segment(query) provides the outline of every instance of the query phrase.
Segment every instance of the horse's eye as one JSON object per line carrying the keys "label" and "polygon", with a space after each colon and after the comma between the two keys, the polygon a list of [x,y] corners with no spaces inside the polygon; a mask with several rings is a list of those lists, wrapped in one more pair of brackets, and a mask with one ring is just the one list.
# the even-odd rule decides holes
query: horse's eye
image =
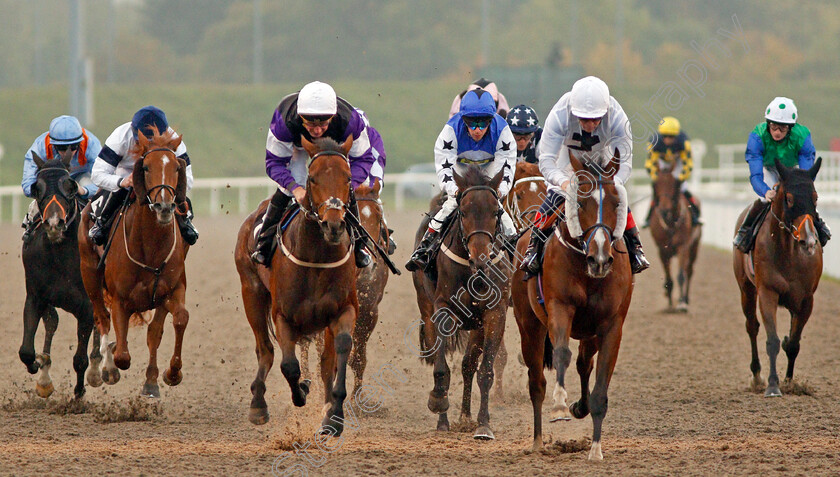
{"label": "horse's eye", "polygon": [[142,169],[144,172],[148,172],[149,171],[149,167],[145,165],[142,168]]}
{"label": "horse's eye", "polygon": [[789,207],[793,207],[794,203],[794,195],[790,193],[788,193],[786,194],[786,198],[787,206]]}

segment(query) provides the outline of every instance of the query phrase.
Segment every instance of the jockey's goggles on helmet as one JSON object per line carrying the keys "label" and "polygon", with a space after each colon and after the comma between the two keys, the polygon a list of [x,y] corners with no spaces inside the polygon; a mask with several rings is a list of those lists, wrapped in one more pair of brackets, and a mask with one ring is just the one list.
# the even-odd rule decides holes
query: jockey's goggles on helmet
{"label": "jockey's goggles on helmet", "polygon": [[327,125],[334,115],[300,115],[302,121],[305,126],[318,127]]}
{"label": "jockey's goggles on helmet", "polygon": [[468,128],[472,130],[479,129],[484,129],[488,127],[490,123],[491,119],[490,117],[463,117],[463,121]]}
{"label": "jockey's goggles on helmet", "polygon": [[69,149],[70,150],[75,151],[79,149],[79,143],[73,143],[75,144],[57,145],[53,145],[53,146],[57,151],[62,152],[63,152]]}

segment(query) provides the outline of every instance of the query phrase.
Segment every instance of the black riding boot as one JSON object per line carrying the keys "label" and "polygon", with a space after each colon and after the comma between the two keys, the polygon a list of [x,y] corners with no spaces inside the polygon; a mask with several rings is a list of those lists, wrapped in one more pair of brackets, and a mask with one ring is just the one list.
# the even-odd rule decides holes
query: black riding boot
{"label": "black riding boot", "polygon": [[[354,242],[354,255],[355,263],[357,268],[364,268],[369,266],[373,262],[372,258],[366,249],[366,241],[365,234],[361,231],[355,231],[351,230],[351,238]],[[362,228],[360,221],[358,220],[359,216],[358,204],[352,192],[350,198],[349,210],[356,218],[356,222]]]}
{"label": "black riding boot", "polygon": [[757,199],[752,205],[736,234],[733,243],[738,249],[744,253],[749,253],[753,243],[754,228],[758,219],[765,208],[769,207],[770,203]]}
{"label": "black riding boot", "polygon": [[815,220],[815,226],[817,230],[820,243],[823,249],[831,237],[831,231],[827,224],[823,220],[819,215],[818,211]]}
{"label": "black riding boot", "polygon": [[187,198],[185,202],[178,205],[178,211],[185,211],[182,213],[177,213],[176,218],[182,237],[187,244],[194,245],[199,237],[199,233],[191,221],[192,211],[191,201]]}
{"label": "black riding boot", "polygon": [[103,205],[100,209],[98,215],[94,217],[94,223],[88,233],[89,238],[97,245],[102,245],[107,241],[109,230],[114,214],[120,207],[129,193],[129,189],[122,188],[117,191],[109,193]]}
{"label": "black riding boot", "polygon": [[387,237],[387,252],[389,256],[394,254],[396,250],[397,246],[396,242],[393,238],[394,230],[389,228],[386,228],[387,234],[383,234]]}
{"label": "black riding boot", "polygon": [[419,270],[423,270],[425,271],[429,264],[429,257],[431,249],[439,234],[440,233],[430,228],[428,228],[417,248],[410,258],[405,267],[408,271],[413,272]]}
{"label": "black riding boot", "polygon": [[525,272],[524,282],[538,275],[541,269],[543,249],[550,229],[550,227],[545,229],[533,229],[531,235],[530,240],[521,264],[519,268]]}
{"label": "black riding boot", "polygon": [[688,202],[688,207],[691,214],[692,222],[692,226],[701,225],[703,223],[700,217],[700,209],[696,204],[693,196],[688,190],[684,190],[683,195],[687,198]]}
{"label": "black riding boot", "polygon": [[638,229],[635,227],[625,231],[623,237],[627,246],[631,267],[632,274],[637,274],[649,268],[650,264],[644,254],[639,236]]}
{"label": "black riding boot", "polygon": [[24,216],[24,218],[21,227],[25,229],[22,238],[22,242],[28,243],[31,238],[34,231],[37,225],[40,221],[40,214],[34,218],[30,219],[28,214]]}
{"label": "black riding boot", "polygon": [[252,261],[267,266],[270,262],[272,254],[273,242],[276,231],[276,226],[281,219],[284,212],[291,202],[292,197],[286,195],[278,189],[273,196],[264,214],[261,232],[257,239],[255,246],[255,250],[250,257]]}

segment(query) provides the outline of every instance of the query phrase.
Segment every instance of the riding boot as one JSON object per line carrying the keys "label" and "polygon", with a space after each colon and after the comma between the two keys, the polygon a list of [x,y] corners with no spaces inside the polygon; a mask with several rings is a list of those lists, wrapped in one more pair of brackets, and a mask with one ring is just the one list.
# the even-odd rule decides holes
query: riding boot
{"label": "riding boot", "polygon": [[752,205],[736,234],[733,243],[738,249],[744,253],[748,253],[752,247],[753,238],[755,225],[764,208],[768,207],[770,203],[764,202],[760,199],[757,199]]}
{"label": "riding boot", "polygon": [[683,195],[687,198],[688,202],[688,207],[691,214],[692,222],[692,226],[702,225],[703,223],[700,217],[700,209],[697,204],[696,200],[693,196],[688,190],[684,190]]}
{"label": "riding boot", "polygon": [[97,245],[103,245],[107,240],[110,226],[114,213],[118,210],[129,193],[129,189],[122,188],[117,191],[109,193],[103,205],[100,209],[98,214],[94,218],[94,225],[89,229],[88,235],[92,242]]}
{"label": "riding boot", "polygon": [[183,210],[183,213],[176,213],[176,218],[183,240],[189,245],[194,245],[199,237],[199,233],[191,221],[192,211],[191,202],[187,197],[186,201],[178,205],[177,210],[179,211]]}
{"label": "riding boot", "polygon": [[413,272],[419,270],[426,270],[429,264],[429,255],[433,245],[438,237],[439,233],[431,228],[428,228],[417,248],[410,258],[405,267],[408,271]]}
{"label": "riding boot", "polygon": [[654,202],[652,199],[644,222],[642,226],[643,230],[650,227],[650,222],[655,206]]}
{"label": "riding boot", "polygon": [[394,230],[387,227],[387,246],[388,244],[387,252],[389,256],[394,254],[396,250],[397,246],[396,242],[393,238]]}
{"label": "riding boot", "polygon": [[535,229],[532,230],[529,243],[519,268],[525,272],[524,282],[538,275],[541,269],[541,259],[543,252],[544,245],[546,241],[550,228],[544,229]]}
{"label": "riding boot", "polygon": [[[366,239],[364,231],[359,231],[353,230],[351,233],[351,237],[354,242],[354,255],[355,263],[357,268],[364,268],[370,266],[373,260],[370,254],[367,250]],[[359,227],[362,227],[359,218],[360,216],[357,202],[354,195],[351,191],[349,207],[349,213],[353,214]]]}
{"label": "riding boot", "polygon": [[625,231],[623,236],[627,247],[630,259],[632,273],[637,274],[649,268],[650,264],[644,254],[639,236],[638,229],[635,227]]}
{"label": "riding boot", "polygon": [[29,214],[25,214],[21,227],[25,229],[22,236],[22,240],[25,244],[29,242],[36,227],[39,222],[40,222],[39,217],[34,218],[30,218]]}
{"label": "riding boot", "polygon": [[257,239],[255,246],[255,250],[250,256],[251,260],[259,264],[267,266],[270,262],[277,223],[281,220],[283,214],[291,202],[291,196],[286,195],[278,189],[273,196],[264,214],[261,232]]}
{"label": "riding boot", "polygon": [[824,248],[828,241],[831,237],[831,231],[827,224],[823,220],[819,215],[818,211],[815,220],[815,226],[817,230],[818,235],[821,246]]}

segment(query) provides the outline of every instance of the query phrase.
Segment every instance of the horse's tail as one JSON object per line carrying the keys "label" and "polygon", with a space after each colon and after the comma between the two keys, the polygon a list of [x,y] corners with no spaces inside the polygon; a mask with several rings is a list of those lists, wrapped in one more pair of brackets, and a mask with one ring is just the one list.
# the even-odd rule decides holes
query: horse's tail
{"label": "horse's tail", "polygon": [[544,350],[543,356],[544,361],[543,366],[546,369],[553,369],[553,348],[548,332],[545,337]]}
{"label": "horse's tail", "polygon": [[[463,352],[466,347],[469,331],[461,330],[460,329],[446,339],[446,344],[447,354],[450,356],[456,352]],[[434,344],[425,342],[425,321],[421,321],[419,328],[419,340],[420,350],[424,351],[424,355],[426,350],[431,350]],[[421,361],[422,361],[429,365],[434,365],[435,354],[430,352],[428,356],[420,356]]]}
{"label": "horse's tail", "polygon": [[152,312],[153,311],[149,310],[141,313],[139,312],[132,314],[129,318],[129,327],[135,327],[147,325],[152,319]]}

